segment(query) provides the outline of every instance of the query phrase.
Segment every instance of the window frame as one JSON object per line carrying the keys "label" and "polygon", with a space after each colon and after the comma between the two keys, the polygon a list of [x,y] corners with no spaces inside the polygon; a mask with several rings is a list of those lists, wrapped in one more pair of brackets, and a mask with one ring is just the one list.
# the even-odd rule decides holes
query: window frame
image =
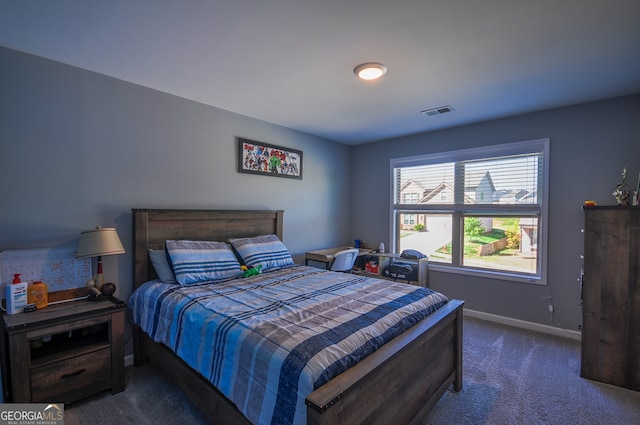
{"label": "window frame", "polygon": [[[401,214],[406,213],[412,214],[439,213],[452,215],[452,222],[457,221],[452,227],[452,244],[454,248],[452,264],[438,263],[429,263],[430,270],[541,285],[547,285],[548,226],[549,168],[550,161],[549,157],[550,139],[545,138],[525,141],[500,144],[457,150],[395,158],[390,159],[390,238],[394,253],[400,248]],[[542,153],[539,188],[542,192],[539,204],[466,204],[462,203],[444,204],[396,204],[395,169],[405,167],[486,159],[514,155],[530,154],[531,153]],[[532,215],[538,218],[537,264],[535,273],[522,273],[465,266],[460,246],[464,238],[464,217],[471,217],[480,215],[495,217]]]}

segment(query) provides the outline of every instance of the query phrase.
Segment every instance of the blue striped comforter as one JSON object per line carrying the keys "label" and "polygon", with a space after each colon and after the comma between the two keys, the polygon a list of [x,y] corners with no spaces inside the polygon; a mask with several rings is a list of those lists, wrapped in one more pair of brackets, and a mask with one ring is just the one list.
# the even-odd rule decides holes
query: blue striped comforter
{"label": "blue striped comforter", "polygon": [[305,398],[310,393],[449,301],[444,295],[425,288],[355,275],[332,272],[305,266],[293,266],[246,278],[238,278],[222,282],[185,286],[152,281],[141,286],[132,294],[128,305],[132,318],[153,340],[164,344],[205,377],[237,406],[240,411],[254,424],[306,424]]}

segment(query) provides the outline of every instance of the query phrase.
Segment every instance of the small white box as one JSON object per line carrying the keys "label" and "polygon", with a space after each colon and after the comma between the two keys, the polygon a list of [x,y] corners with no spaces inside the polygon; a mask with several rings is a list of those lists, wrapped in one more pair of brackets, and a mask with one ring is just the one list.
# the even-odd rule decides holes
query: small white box
{"label": "small white box", "polygon": [[27,293],[28,289],[28,282],[23,282],[19,283],[13,284],[10,283],[6,284],[5,292],[6,298],[6,310],[8,314],[14,314],[23,312],[25,306],[28,302],[28,297]]}

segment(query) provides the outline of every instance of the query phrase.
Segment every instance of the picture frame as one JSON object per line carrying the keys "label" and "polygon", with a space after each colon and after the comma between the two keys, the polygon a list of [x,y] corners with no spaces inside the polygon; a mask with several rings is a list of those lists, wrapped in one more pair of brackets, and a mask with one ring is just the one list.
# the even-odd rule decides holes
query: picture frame
{"label": "picture frame", "polygon": [[237,139],[238,155],[238,172],[245,173],[297,179],[302,179],[302,163],[303,151],[265,143],[238,137]]}

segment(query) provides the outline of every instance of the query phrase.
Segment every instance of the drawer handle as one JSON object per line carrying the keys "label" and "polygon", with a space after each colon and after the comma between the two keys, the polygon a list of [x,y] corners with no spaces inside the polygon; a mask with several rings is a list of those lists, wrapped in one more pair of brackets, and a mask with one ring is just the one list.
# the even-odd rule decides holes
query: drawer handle
{"label": "drawer handle", "polygon": [[79,375],[85,372],[87,370],[83,368],[75,372],[67,374],[62,375],[61,378],[61,379],[65,379],[74,377]]}

